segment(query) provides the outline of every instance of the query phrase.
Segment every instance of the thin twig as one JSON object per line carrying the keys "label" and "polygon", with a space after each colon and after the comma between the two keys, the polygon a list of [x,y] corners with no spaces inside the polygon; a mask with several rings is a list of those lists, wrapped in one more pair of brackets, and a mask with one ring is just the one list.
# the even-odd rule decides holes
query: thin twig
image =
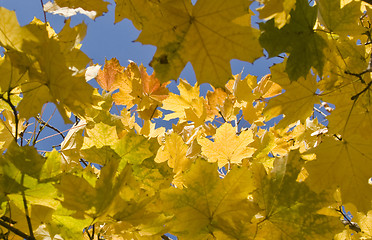
{"label": "thin twig", "polygon": [[89,232],[89,227],[87,227],[86,226],[85,231],[87,234],[90,240],[95,240],[93,239],[94,235],[92,238],[92,236]]}
{"label": "thin twig", "polygon": [[224,121],[225,122],[227,122],[223,115],[221,111],[218,111],[220,115]]}
{"label": "thin twig", "polygon": [[93,240],[94,240],[95,230],[95,226],[93,223],[92,228],[92,236]]}
{"label": "thin twig", "polygon": [[164,240],[172,240],[168,237],[169,236],[163,235],[160,237]]}
{"label": "thin twig", "polygon": [[58,129],[48,124],[48,122],[46,122],[39,117],[37,115],[35,118],[38,122],[44,126],[45,126],[55,131],[59,134],[60,134],[63,139],[65,139],[65,137],[63,133]]}
{"label": "thin twig", "polygon": [[40,0],[41,6],[43,11],[45,24],[47,23],[46,11],[45,13],[44,8],[43,0]]}
{"label": "thin twig", "polygon": [[27,240],[37,240],[32,236],[30,236],[24,233],[18,229],[14,227],[0,219],[0,225],[5,228],[11,231],[17,235]]}
{"label": "thin twig", "polygon": [[80,158],[79,160],[82,164],[83,162],[83,164],[86,168],[88,165],[88,164],[84,159]]}
{"label": "thin twig", "polygon": [[359,232],[361,232],[361,230],[358,224],[354,222],[351,221],[343,212],[341,208],[341,206],[338,207],[340,208],[335,210],[340,213],[341,213],[344,218],[344,221],[341,222],[345,225],[348,225],[350,229],[351,229],[358,233]]}
{"label": "thin twig", "polygon": [[359,96],[368,90],[372,84],[372,81],[367,84],[367,85],[362,91],[351,97],[351,100],[357,100]]}
{"label": "thin twig", "polygon": [[150,117],[151,120],[154,115],[158,107],[158,105],[156,105],[155,108]]}
{"label": "thin twig", "polygon": [[1,99],[5,101],[11,108],[13,112],[15,119],[15,135],[13,136],[16,142],[17,142],[18,134],[18,125],[19,121],[17,112],[16,108],[12,103],[10,99],[10,91],[8,91],[8,98],[6,99],[2,96],[1,95]]}
{"label": "thin twig", "polygon": [[[31,219],[29,215],[28,209],[27,202],[25,194],[25,192],[23,189],[22,194],[23,201],[25,212],[25,214],[29,230],[30,236],[31,237],[33,238],[31,239],[35,239],[34,234],[33,236],[33,231],[31,221]],[[24,183],[24,175],[26,174],[22,173],[21,179],[21,183],[22,187]]]}

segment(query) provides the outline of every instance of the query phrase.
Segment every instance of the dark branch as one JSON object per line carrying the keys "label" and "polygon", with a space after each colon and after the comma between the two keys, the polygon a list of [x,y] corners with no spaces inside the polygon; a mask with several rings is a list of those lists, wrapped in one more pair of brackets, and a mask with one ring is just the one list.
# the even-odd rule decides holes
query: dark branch
{"label": "dark branch", "polygon": [[45,126],[55,131],[60,134],[63,139],[65,139],[65,137],[63,133],[61,131],[54,127],[50,125],[39,117],[40,116],[37,116],[35,117],[38,122],[43,126]]}
{"label": "dark branch", "polygon": [[[35,239],[33,233],[32,225],[31,222],[31,218],[30,218],[28,209],[27,202],[25,194],[25,192],[23,189],[22,194],[23,201],[25,212],[25,214],[29,230],[30,236],[31,237],[33,238],[31,239]],[[24,183],[24,174],[25,176],[24,172],[21,177],[21,185],[25,184]]]}
{"label": "dark branch", "polygon": [[27,240],[36,240],[35,238],[24,233],[18,229],[14,227],[0,219],[0,226],[1,226],[11,231],[17,235]]}
{"label": "dark branch", "polygon": [[345,219],[341,220],[344,225],[348,225],[350,229],[351,229],[358,233],[359,232],[361,232],[361,230],[359,226],[356,222],[352,222],[343,212],[340,205],[339,209],[338,210],[337,208],[336,211],[340,213],[341,213],[344,218]]}
{"label": "dark branch", "polygon": [[44,7],[43,0],[40,0],[41,6],[43,11],[45,24],[47,23],[47,19],[45,11],[44,12]]}
{"label": "dark branch", "polygon": [[372,81],[368,83],[368,84],[362,91],[351,97],[351,100],[355,100],[359,98],[358,97],[369,89],[372,83]]}
{"label": "dark branch", "polygon": [[221,111],[218,111],[220,115],[224,121],[225,122],[227,122],[223,115]]}
{"label": "dark branch", "polygon": [[4,96],[1,96],[1,99],[5,101],[11,108],[13,112],[15,119],[15,135],[13,136],[15,140],[16,141],[17,141],[18,135],[18,125],[19,121],[17,112],[16,108],[12,103],[10,99],[10,91],[9,89],[7,99],[4,98]]}
{"label": "dark branch", "polygon": [[164,240],[172,240],[168,237],[169,236],[163,235],[160,237]]}

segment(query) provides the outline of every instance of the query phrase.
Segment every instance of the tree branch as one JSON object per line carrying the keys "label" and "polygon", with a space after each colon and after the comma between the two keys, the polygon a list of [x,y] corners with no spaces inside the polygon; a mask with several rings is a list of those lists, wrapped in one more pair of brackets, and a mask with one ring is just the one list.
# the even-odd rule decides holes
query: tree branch
{"label": "tree branch", "polygon": [[31,236],[28,235],[24,233],[18,229],[5,222],[1,219],[0,220],[0,226],[1,226],[9,230],[19,236],[27,240],[36,240],[35,237]]}

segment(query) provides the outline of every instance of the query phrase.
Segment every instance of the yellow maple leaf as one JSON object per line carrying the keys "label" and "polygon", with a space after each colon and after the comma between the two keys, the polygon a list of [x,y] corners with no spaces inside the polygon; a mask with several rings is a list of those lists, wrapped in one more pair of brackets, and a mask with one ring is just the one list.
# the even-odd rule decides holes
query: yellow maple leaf
{"label": "yellow maple leaf", "polygon": [[142,65],[138,67],[135,63],[131,62],[125,70],[116,81],[120,91],[114,94],[113,98],[116,103],[121,105],[125,105],[129,108],[137,104],[137,109],[139,116],[145,120],[149,120],[153,118],[161,117],[162,114],[157,108],[162,106],[162,101],[168,97],[169,90],[166,87],[169,82],[161,84],[159,80],[155,76],[155,72],[151,75],[147,75],[146,68]]}
{"label": "yellow maple leaf", "polygon": [[[357,212],[356,216],[352,220],[352,221],[357,223],[360,228],[361,231],[360,235],[361,233],[364,237],[364,239],[368,239],[372,238],[372,227],[371,229],[372,223],[372,212],[371,210],[364,214],[360,212]],[[360,239],[362,239],[361,237]]]}
{"label": "yellow maple leaf", "polygon": [[222,167],[229,163],[240,164],[243,159],[251,157],[256,149],[247,146],[254,141],[253,136],[253,132],[249,130],[244,131],[238,135],[236,133],[236,128],[229,123],[225,123],[217,129],[213,142],[206,138],[202,138],[198,139],[198,143],[202,146],[202,154],[207,157],[209,162],[218,162],[218,166],[221,168]]}
{"label": "yellow maple leaf", "polygon": [[261,78],[261,79],[257,84],[257,85],[253,90],[253,92],[256,97],[256,99],[264,99],[273,97],[280,94],[282,91],[282,87],[278,84],[272,81],[271,80],[272,77],[271,74],[268,74]]}
{"label": "yellow maple leaf", "polygon": [[21,50],[24,42],[29,41],[37,41],[37,39],[27,27],[21,27],[18,22],[14,11],[11,11],[0,6],[0,16],[2,16],[0,20],[0,40],[1,46],[7,48],[11,48],[15,49],[19,51]]}
{"label": "yellow maple leaf", "polygon": [[371,176],[372,168],[372,163],[371,158],[372,154],[371,141],[363,138],[356,134],[342,139],[336,139],[329,137],[324,138],[319,146],[312,150],[311,152],[316,154],[316,159],[306,163],[305,167],[309,175],[306,181],[312,189],[318,192],[323,190],[330,189],[339,187],[343,201],[346,203],[352,203],[361,211],[365,211],[371,208],[372,191],[372,187],[368,182]]}
{"label": "yellow maple leaf", "polygon": [[270,19],[275,18],[275,23],[278,28],[282,28],[285,24],[289,22],[290,18],[290,11],[295,8],[295,6],[296,0],[260,0],[260,3],[265,4],[260,8],[258,9],[259,15],[261,19],[269,20]]}
{"label": "yellow maple leaf", "polygon": [[99,70],[98,74],[96,78],[97,81],[100,86],[105,90],[110,92],[118,88],[119,87],[119,83],[118,83],[122,78],[124,74],[124,67],[121,66],[119,62],[116,58],[114,58],[110,60],[105,59],[105,64],[103,70]]}
{"label": "yellow maple leaf", "polygon": [[178,237],[186,239],[214,239],[211,237],[219,233],[224,235],[224,238],[217,239],[231,239],[226,237],[226,235],[234,237],[232,239],[247,239],[236,237],[243,235],[247,237],[248,234],[242,233],[241,224],[250,224],[250,220],[258,210],[257,205],[247,199],[249,193],[254,190],[252,174],[249,168],[245,167],[238,168],[237,165],[233,167],[226,177],[222,179],[219,177],[216,164],[211,164],[198,158],[189,171],[185,175],[185,183],[187,187],[182,189],[170,188],[161,193],[161,201],[168,203],[164,211],[175,216],[173,220],[166,225],[170,227],[170,233],[177,234]]}
{"label": "yellow maple leaf", "polygon": [[115,0],[116,4],[115,11],[115,23],[119,22],[126,18],[130,19],[135,27],[140,30],[142,29],[144,23],[148,21],[154,15],[156,15],[159,10],[157,9],[157,5],[160,1],[159,2],[152,0]]}
{"label": "yellow maple leaf", "polygon": [[[223,87],[228,79],[232,76],[229,61],[232,59],[238,59],[252,62],[257,58],[262,55],[262,51],[258,41],[258,31],[250,27],[250,16],[249,8],[250,2],[243,0],[230,0],[232,1],[219,0],[211,2],[203,0],[198,0],[194,6],[191,1],[183,0],[170,0],[172,1],[160,2],[154,10],[158,12],[148,19],[143,25],[143,30],[137,40],[144,44],[151,44],[157,46],[157,51],[151,62],[151,66],[155,69],[158,78],[162,81],[167,81],[171,79],[177,79],[187,62],[191,62],[196,74],[196,78],[200,84],[207,82],[213,83],[214,87]],[[246,17],[242,20],[238,18],[244,16]]]}
{"label": "yellow maple leaf", "polygon": [[286,92],[269,100],[269,102],[263,112],[264,116],[269,120],[282,114],[286,117],[279,122],[278,127],[284,127],[298,120],[300,120],[303,124],[307,118],[310,117],[313,112],[313,107],[315,103],[320,103],[320,99],[317,93],[317,86],[316,77],[310,74],[308,74],[306,79],[301,77],[298,81],[292,82],[289,80],[288,75],[284,72],[285,62],[271,67],[272,75],[272,81],[277,83],[286,90]]}
{"label": "yellow maple leaf", "polygon": [[[1,153],[9,147],[9,146],[14,140],[16,128],[15,123],[15,118],[12,111],[6,109],[4,110],[3,110],[1,114],[6,119],[0,119],[0,151]],[[18,123],[18,129],[17,127],[18,132],[17,135],[25,129],[24,123],[24,119],[20,119]]]}
{"label": "yellow maple leaf", "polygon": [[188,120],[196,122],[200,125],[200,123],[204,123],[206,117],[206,113],[205,100],[199,96],[199,86],[195,86],[193,87],[185,81],[181,79],[178,88],[181,94],[179,95],[173,93],[169,93],[169,97],[163,101],[163,108],[174,112],[166,115],[165,114],[164,120],[171,120],[169,119],[179,118],[181,123]]}
{"label": "yellow maple leaf", "polygon": [[164,145],[159,148],[157,154],[155,158],[155,162],[161,163],[167,161],[169,167],[172,168],[175,174],[173,184],[180,188],[183,188],[182,173],[189,169],[193,160],[187,157],[186,154],[189,147],[184,143],[183,139],[179,135],[175,133],[171,133],[170,135],[165,136],[164,142],[165,141]]}
{"label": "yellow maple leaf", "polygon": [[219,115],[221,111],[220,109],[223,107],[225,101],[228,96],[228,95],[223,89],[219,88],[213,90],[213,92],[209,91],[207,92],[206,99],[206,107],[208,119],[213,120],[216,115],[219,116]]}
{"label": "yellow maple leaf", "polygon": [[[15,66],[20,73],[28,72],[27,84],[23,84],[24,78],[15,84],[22,89],[23,98],[17,107],[20,117],[29,118],[34,116],[40,112],[42,106],[47,102],[54,102],[66,123],[70,122],[69,117],[72,111],[77,116],[81,117],[85,115],[87,110],[94,105],[93,88],[85,80],[84,74],[79,74],[79,71],[84,71],[89,59],[79,48],[77,42],[81,41],[84,34],[84,24],[70,29],[68,20],[59,37],[50,26],[35,18],[31,23],[23,27],[34,35],[37,41],[28,40],[23,43],[20,50],[18,45],[13,43],[3,43],[12,60],[18,62]],[[18,24],[15,15],[11,14],[7,14],[13,24]],[[6,39],[12,39],[13,32],[4,32]]]}

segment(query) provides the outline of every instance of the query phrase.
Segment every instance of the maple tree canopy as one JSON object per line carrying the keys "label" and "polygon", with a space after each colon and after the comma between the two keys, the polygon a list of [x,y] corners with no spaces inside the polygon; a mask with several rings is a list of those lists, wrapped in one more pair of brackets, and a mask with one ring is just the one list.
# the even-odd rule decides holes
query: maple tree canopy
{"label": "maple tree canopy", "polygon": [[[116,58],[106,59],[103,67],[96,64],[80,49],[88,27],[84,22],[72,27],[70,17],[82,13],[95,20],[107,12],[109,3],[103,0],[56,0],[44,4],[44,19],[35,19],[21,27],[15,12],[0,6],[0,116],[0,239],[48,240],[53,239],[123,239],[170,239],[168,233],[180,239],[220,239],[259,240],[326,239],[345,240],[372,239],[372,88],[372,1],[344,0],[199,0],[193,4],[190,0],[115,0],[115,23],[128,18],[141,33],[135,41],[156,46],[157,50],[149,64],[155,70],[150,75],[143,64],[132,62],[123,67]],[[236,59],[252,63],[257,59],[276,58],[279,63],[270,67],[270,74],[262,77],[238,74],[232,75],[230,61]],[[45,111],[46,104],[53,105],[69,129],[65,132],[52,125]],[[58,34],[47,20],[47,13],[67,17],[64,26]],[[197,80],[194,86],[179,77],[187,63],[191,63]],[[39,141],[48,142],[52,136],[61,138],[60,144],[47,150],[40,148]],[[202,95],[199,88],[202,83],[211,85],[211,90]],[[172,81],[177,81],[177,91],[170,92],[167,85]],[[158,127],[158,122],[175,121],[171,127]],[[54,131],[53,135],[42,137],[46,129]],[[101,89],[93,88],[89,81],[96,81]]]}

